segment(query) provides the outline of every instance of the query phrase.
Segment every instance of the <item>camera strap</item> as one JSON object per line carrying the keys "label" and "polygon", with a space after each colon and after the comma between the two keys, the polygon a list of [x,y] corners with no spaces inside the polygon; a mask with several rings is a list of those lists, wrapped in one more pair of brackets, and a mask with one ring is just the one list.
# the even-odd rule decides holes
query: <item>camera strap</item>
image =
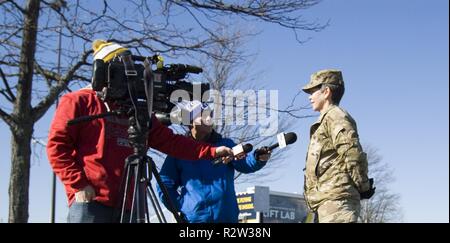
{"label": "camera strap", "polygon": [[151,60],[150,62],[148,58],[146,58],[143,63],[144,67],[144,75],[143,73],[144,82],[145,92],[147,99],[146,104],[147,102],[147,107],[149,115],[149,117],[152,117],[153,101],[153,96],[154,96],[153,92],[154,84],[153,73],[151,67]]}
{"label": "camera strap", "polygon": [[129,96],[133,105],[134,109],[137,126],[138,129],[141,130],[141,124],[139,123],[138,114],[138,107],[137,103],[138,103],[137,99],[136,82],[138,82],[137,77],[137,72],[134,66],[133,59],[132,61],[132,56],[129,54],[124,54],[126,55],[122,55],[122,60],[124,64],[125,74],[127,81]]}

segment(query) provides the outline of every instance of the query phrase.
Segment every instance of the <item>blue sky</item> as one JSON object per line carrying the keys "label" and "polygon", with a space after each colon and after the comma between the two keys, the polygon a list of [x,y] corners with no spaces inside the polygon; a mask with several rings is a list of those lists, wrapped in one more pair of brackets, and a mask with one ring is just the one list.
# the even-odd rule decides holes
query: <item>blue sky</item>
{"label": "blue sky", "polygon": [[[259,53],[254,66],[256,70],[265,70],[260,79],[267,89],[278,89],[280,106],[286,106],[298,89],[308,81],[311,73],[326,68],[337,68],[342,70],[346,84],[346,92],[341,104],[358,122],[359,135],[363,143],[376,147],[385,162],[393,168],[396,180],[391,186],[392,191],[400,194],[405,222],[449,222],[449,149],[449,92],[449,64],[448,1],[442,0],[395,0],[360,1],[354,0],[338,1],[326,0],[305,13],[305,17],[325,21],[330,20],[330,26],[320,33],[303,33],[305,37],[312,37],[310,41],[302,45],[296,42],[292,32],[273,25],[263,24],[257,26],[264,30],[262,34],[252,39],[248,45]],[[294,131],[299,135],[299,139],[288,153],[285,167],[277,169],[274,174],[279,180],[259,184],[269,187],[273,190],[289,192],[302,192],[304,159],[308,142],[308,131],[315,118],[298,120]],[[50,208],[51,173],[44,150],[36,145],[36,151],[40,158],[34,158],[32,163],[30,189],[30,222],[48,222]],[[10,134],[7,126],[0,121],[0,151],[4,159],[0,166],[0,220],[7,221],[8,185],[10,166]],[[64,222],[67,214],[65,194],[58,180],[57,221]],[[53,110],[35,125],[36,136],[46,137]],[[307,104],[307,94],[301,94],[296,104]],[[252,184],[238,184],[237,191],[243,190]]]}

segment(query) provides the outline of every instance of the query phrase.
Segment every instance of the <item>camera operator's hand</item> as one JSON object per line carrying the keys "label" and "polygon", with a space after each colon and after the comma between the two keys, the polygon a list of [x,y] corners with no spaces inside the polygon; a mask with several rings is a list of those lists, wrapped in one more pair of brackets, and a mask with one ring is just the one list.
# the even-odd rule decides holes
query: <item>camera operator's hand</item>
{"label": "camera operator's hand", "polygon": [[91,202],[95,197],[96,196],[95,191],[92,186],[88,185],[79,191],[75,193],[75,201],[78,202]]}
{"label": "camera operator's hand", "polygon": [[376,187],[373,187],[374,181],[374,179],[373,178],[369,178],[370,187],[369,190],[368,190],[364,192],[360,193],[360,198],[363,199],[369,199],[374,195]]}
{"label": "camera operator's hand", "polygon": [[267,148],[269,147],[261,147],[255,151],[255,154],[256,160],[264,162],[266,162],[270,159],[271,155],[271,151]]}

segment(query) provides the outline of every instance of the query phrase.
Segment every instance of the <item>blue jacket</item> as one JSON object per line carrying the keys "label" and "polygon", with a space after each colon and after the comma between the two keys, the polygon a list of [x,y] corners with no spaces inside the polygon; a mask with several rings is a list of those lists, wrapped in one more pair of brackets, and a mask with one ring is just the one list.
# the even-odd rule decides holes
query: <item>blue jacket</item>
{"label": "blue jacket", "polygon": [[[239,160],[234,160],[228,164],[213,165],[211,160],[197,160],[193,161],[177,159],[168,155],[161,169],[160,174],[163,184],[167,187],[171,200],[175,205],[185,216],[188,222],[193,223],[220,222],[237,223],[239,213],[234,184],[234,176],[235,170],[244,173],[252,173],[262,168],[266,163],[255,159],[254,152],[247,154],[246,158]],[[216,146],[226,146],[231,148],[236,145],[231,139],[222,138],[219,134],[215,133],[216,139],[212,143]],[[164,199],[159,185],[157,188],[160,199],[167,207],[167,203]]]}

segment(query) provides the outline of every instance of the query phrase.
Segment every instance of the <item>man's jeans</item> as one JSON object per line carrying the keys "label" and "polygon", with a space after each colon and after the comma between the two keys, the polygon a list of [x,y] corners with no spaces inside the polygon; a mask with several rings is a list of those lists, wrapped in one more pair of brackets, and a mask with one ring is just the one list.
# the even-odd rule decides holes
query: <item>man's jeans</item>
{"label": "man's jeans", "polygon": [[[112,207],[106,206],[97,202],[93,201],[88,203],[84,202],[73,202],[69,209],[69,212],[67,220],[68,223],[120,223],[120,210]],[[126,213],[124,219],[125,217],[125,222],[129,222],[129,213]]]}

